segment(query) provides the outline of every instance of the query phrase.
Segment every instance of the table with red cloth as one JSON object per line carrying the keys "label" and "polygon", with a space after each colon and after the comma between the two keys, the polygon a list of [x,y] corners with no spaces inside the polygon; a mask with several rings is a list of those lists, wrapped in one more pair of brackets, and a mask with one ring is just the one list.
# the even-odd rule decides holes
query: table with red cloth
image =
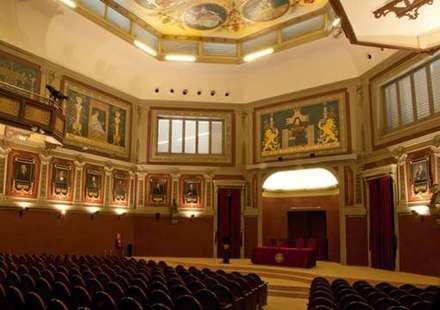
{"label": "table with red cloth", "polygon": [[252,263],[257,264],[277,265],[284,266],[307,268],[315,267],[316,263],[316,250],[311,248],[299,248],[277,247],[258,247],[253,250],[251,259]]}

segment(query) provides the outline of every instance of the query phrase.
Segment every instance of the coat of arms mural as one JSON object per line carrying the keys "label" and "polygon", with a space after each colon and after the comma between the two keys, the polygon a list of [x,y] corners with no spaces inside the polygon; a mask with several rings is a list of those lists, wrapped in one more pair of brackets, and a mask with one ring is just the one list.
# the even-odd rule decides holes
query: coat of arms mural
{"label": "coat of arms mural", "polygon": [[347,146],[346,131],[346,114],[345,93],[338,94],[307,100],[282,104],[256,110],[256,119],[255,119],[259,134],[256,142],[258,147],[257,156],[259,160],[275,160],[284,155],[291,156],[307,156],[307,154],[318,155],[323,152],[328,153],[342,152],[346,151]]}

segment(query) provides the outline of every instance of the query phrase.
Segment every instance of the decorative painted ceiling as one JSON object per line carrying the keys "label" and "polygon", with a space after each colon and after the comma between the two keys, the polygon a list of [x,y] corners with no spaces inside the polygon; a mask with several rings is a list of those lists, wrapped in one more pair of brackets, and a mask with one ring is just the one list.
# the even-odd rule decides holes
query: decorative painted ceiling
{"label": "decorative painted ceiling", "polygon": [[274,27],[314,11],[326,5],[328,0],[203,0],[116,0],[114,1],[144,21],[163,35],[192,36],[210,37],[230,39],[239,39]]}
{"label": "decorative painted ceiling", "polygon": [[176,55],[198,62],[239,64],[248,60],[251,54],[270,51],[269,53],[275,52],[327,36],[330,32],[334,13],[327,0],[70,0],[75,2],[74,10],[80,14],[141,49],[159,60],[169,60]]}

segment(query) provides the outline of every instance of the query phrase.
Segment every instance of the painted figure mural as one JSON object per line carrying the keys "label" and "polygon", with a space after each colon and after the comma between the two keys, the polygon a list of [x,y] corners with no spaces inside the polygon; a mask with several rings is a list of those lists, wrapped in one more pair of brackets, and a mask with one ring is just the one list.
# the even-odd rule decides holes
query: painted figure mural
{"label": "painted figure mural", "polygon": [[315,99],[308,102],[288,103],[268,108],[256,109],[256,115],[257,129],[260,133],[259,141],[260,151],[257,155],[260,159],[267,158],[272,158],[276,159],[281,155],[285,155],[298,154],[308,152],[330,152],[345,149],[346,145],[345,130],[345,97],[340,95],[336,95],[323,100]]}
{"label": "painted figure mural", "polygon": [[150,176],[149,179],[149,204],[154,205],[166,205],[168,202],[168,176]]}
{"label": "painted figure mural", "polygon": [[184,14],[184,18],[185,22],[188,26],[197,30],[208,30],[213,29],[219,26],[225,22],[227,17],[227,13],[225,8],[219,5],[210,3],[203,4],[197,5],[188,9]]}
{"label": "painted figure mural", "polygon": [[54,174],[53,179],[53,190],[55,195],[60,196],[67,196],[69,191],[70,183],[70,167],[55,164],[54,166],[53,173]]}
{"label": "painted figure mural", "polygon": [[183,186],[183,193],[184,203],[189,205],[193,204],[197,204],[200,202],[201,182],[199,179],[184,179]]}
{"label": "painted figure mural", "polygon": [[35,93],[39,93],[40,73],[39,67],[37,66],[4,53],[0,53],[0,81]]}
{"label": "painted figure mural", "polygon": [[265,21],[269,21],[280,17],[286,13],[290,6],[289,0],[250,0],[243,6],[243,13],[244,17],[250,20],[260,22]]}
{"label": "painted figure mural", "polygon": [[121,203],[126,204],[128,200],[128,177],[126,173],[118,172],[114,174],[113,183],[113,202],[116,203]]}
{"label": "painted figure mural", "polygon": [[31,192],[33,180],[33,174],[34,164],[32,161],[22,160],[17,159],[14,163],[14,168],[15,174],[14,185],[13,187],[14,191],[19,192],[27,193]]}
{"label": "painted figure mural", "polygon": [[66,93],[70,96],[65,108],[66,116],[66,144],[98,152],[126,158],[129,152],[128,137],[131,115],[131,105],[127,103],[69,80],[65,82]]}

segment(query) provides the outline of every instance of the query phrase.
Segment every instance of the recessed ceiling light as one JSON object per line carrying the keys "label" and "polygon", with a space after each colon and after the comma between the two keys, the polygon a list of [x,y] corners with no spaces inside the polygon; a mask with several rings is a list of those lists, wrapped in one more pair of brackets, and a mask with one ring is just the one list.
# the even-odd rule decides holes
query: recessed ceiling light
{"label": "recessed ceiling light", "polygon": [[76,5],[75,1],[71,0],[58,0],[62,2],[66,5],[72,8],[76,8]]}
{"label": "recessed ceiling light", "polygon": [[134,41],[134,45],[150,55],[155,56],[157,56],[157,52],[152,48],[140,41],[136,40]]}
{"label": "recessed ceiling light", "polygon": [[248,54],[243,57],[243,60],[246,62],[250,62],[262,57],[272,54],[274,51],[274,49],[272,48],[269,48]]}
{"label": "recessed ceiling light", "polygon": [[165,60],[170,61],[188,62],[194,62],[196,59],[196,57],[192,55],[174,54],[169,54],[165,56]]}

